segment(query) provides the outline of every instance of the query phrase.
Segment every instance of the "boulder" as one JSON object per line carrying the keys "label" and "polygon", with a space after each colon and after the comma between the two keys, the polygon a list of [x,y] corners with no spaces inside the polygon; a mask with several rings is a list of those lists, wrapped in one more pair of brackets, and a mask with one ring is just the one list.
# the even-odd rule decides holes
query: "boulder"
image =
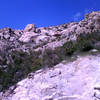
{"label": "boulder", "polygon": [[26,31],[31,32],[29,31],[34,32],[36,29],[35,24],[29,24],[25,27],[24,31]]}

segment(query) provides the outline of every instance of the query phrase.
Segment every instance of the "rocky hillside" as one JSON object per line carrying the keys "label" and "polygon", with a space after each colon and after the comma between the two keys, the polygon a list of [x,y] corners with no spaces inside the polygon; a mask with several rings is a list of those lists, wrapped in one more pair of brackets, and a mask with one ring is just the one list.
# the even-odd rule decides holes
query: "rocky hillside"
{"label": "rocky hillside", "polygon": [[99,75],[100,77],[100,53],[99,55],[100,49],[100,13],[99,11],[97,12],[93,12],[89,14],[86,14],[84,19],[81,21],[77,23],[73,22],[72,23],[64,24],[56,26],[45,27],[35,28],[37,27],[33,24],[28,24],[25,28],[24,30],[16,30],[9,28],[0,29],[0,92],[1,100],[100,100],[99,92],[100,90],[99,83],[100,85]]}

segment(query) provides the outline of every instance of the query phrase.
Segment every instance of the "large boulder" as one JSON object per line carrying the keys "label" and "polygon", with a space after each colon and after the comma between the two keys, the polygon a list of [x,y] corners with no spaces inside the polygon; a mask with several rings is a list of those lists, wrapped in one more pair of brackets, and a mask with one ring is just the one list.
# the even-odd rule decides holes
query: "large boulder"
{"label": "large boulder", "polygon": [[30,33],[30,31],[34,32],[36,29],[35,24],[29,24],[25,27],[24,31],[29,31]]}

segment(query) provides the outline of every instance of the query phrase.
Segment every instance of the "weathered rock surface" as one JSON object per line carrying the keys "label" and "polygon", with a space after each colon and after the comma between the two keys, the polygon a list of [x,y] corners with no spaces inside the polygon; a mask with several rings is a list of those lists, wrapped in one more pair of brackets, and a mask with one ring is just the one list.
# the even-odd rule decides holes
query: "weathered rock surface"
{"label": "weathered rock surface", "polygon": [[[2,100],[42,100],[40,99],[47,100],[99,100],[99,95],[97,91],[95,94],[94,90],[99,91],[99,87],[95,87],[95,86],[99,77],[99,66],[100,38],[100,12],[93,12],[91,13],[86,15],[84,20],[83,20],[78,23],[72,22],[73,23],[64,24],[57,26],[46,27],[36,28],[34,24],[28,24],[24,30],[16,30],[9,28],[0,29],[0,87],[1,95],[3,95]],[[89,51],[91,50],[92,55],[88,55],[84,57],[80,57],[76,60],[73,62],[65,63],[68,62],[68,56],[72,56],[75,60],[79,52],[82,52]],[[39,72],[35,72],[40,69],[43,70]],[[65,60],[64,64],[61,62]],[[54,74],[54,76],[51,75]]]}
{"label": "weathered rock surface", "polygon": [[28,77],[25,79],[21,81],[16,84],[16,87],[9,96],[10,97],[6,100],[100,100],[97,98],[100,98],[100,60],[100,55],[96,56],[90,55],[80,56],[77,59],[77,60],[71,62],[66,61],[66,60],[57,65],[50,69],[41,70],[34,73],[30,73]]}
{"label": "weathered rock surface", "polygon": [[24,31],[32,31],[30,32],[34,31],[33,32],[37,29],[36,28],[34,24],[29,24],[25,27]]}

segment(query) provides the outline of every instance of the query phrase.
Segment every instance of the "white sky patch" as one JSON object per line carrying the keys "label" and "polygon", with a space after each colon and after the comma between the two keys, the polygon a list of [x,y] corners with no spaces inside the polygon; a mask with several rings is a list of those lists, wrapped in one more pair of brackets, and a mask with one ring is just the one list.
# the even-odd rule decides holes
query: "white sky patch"
{"label": "white sky patch", "polygon": [[[75,22],[77,22],[81,20],[82,20],[82,18],[86,15],[84,14],[88,14],[92,12],[93,11],[98,11],[93,7],[89,8],[85,8],[82,12],[77,12],[73,17],[72,15],[72,20]],[[96,5],[96,3],[93,4]]]}
{"label": "white sky patch", "polygon": [[75,14],[73,18],[74,21],[79,21],[82,15],[81,12],[79,12]]}

